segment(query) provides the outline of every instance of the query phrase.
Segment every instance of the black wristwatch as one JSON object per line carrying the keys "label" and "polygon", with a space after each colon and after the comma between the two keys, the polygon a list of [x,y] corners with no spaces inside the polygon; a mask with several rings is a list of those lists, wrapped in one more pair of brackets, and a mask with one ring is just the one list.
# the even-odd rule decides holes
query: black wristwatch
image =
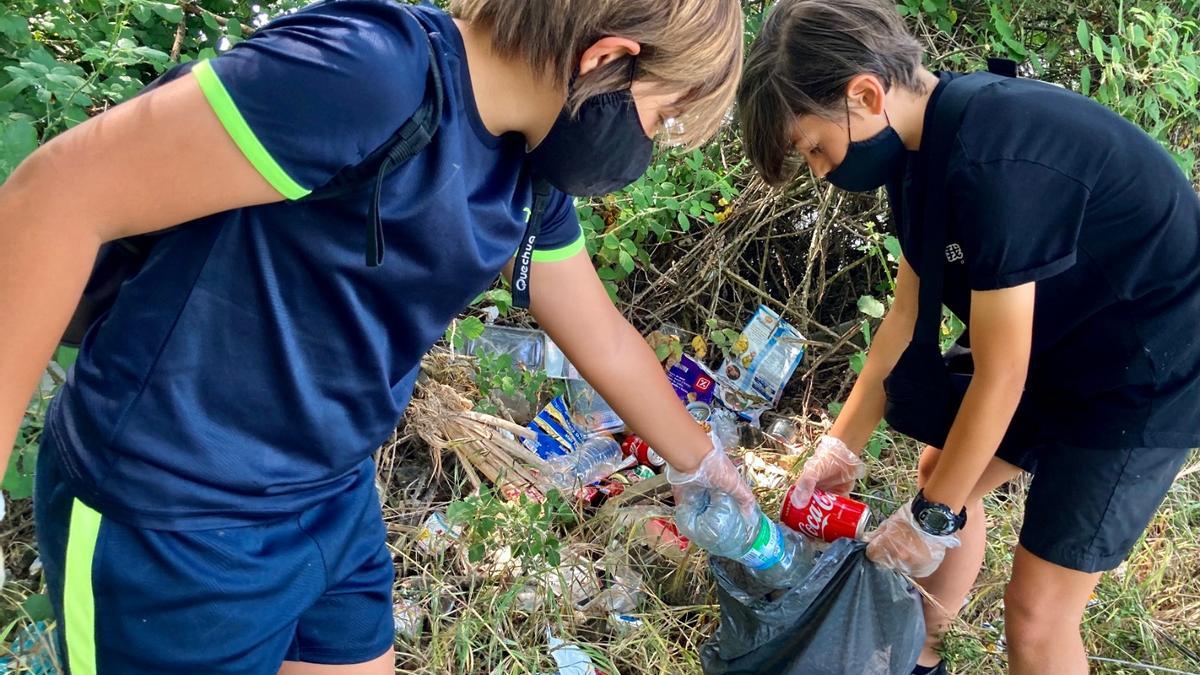
{"label": "black wristwatch", "polygon": [[912,503],[912,513],[915,521],[922,531],[928,534],[938,536],[946,536],[951,535],[963,529],[967,521],[967,516],[965,508],[957,515],[945,504],[929,501],[924,497],[923,490],[918,492]]}

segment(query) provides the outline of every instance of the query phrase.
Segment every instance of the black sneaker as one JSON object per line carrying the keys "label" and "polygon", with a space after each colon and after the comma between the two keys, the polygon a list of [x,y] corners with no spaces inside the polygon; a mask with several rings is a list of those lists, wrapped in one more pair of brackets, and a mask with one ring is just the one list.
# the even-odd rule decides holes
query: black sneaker
{"label": "black sneaker", "polygon": [[[933,669],[923,673],[922,675],[948,675],[948,670],[944,660],[938,663]],[[917,675],[917,673],[921,673],[920,666],[918,666],[913,671],[913,675]]]}

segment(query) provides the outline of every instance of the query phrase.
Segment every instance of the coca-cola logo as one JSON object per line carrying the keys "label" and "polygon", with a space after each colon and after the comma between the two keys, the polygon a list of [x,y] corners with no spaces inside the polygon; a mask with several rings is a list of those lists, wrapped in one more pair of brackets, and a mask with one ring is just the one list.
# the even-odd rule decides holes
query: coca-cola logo
{"label": "coca-cola logo", "polygon": [[809,536],[822,537],[825,529],[829,522],[831,512],[834,508],[836,501],[832,495],[817,490],[811,498],[805,513],[805,519],[800,524]]}

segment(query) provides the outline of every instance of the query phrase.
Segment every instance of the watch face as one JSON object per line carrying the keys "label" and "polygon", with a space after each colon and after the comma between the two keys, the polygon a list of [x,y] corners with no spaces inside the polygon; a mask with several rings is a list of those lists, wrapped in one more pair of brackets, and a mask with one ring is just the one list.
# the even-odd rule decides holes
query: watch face
{"label": "watch face", "polygon": [[956,524],[952,518],[948,514],[937,508],[926,508],[918,515],[917,519],[923,530],[930,534],[941,535],[945,535],[952,534],[956,528]]}

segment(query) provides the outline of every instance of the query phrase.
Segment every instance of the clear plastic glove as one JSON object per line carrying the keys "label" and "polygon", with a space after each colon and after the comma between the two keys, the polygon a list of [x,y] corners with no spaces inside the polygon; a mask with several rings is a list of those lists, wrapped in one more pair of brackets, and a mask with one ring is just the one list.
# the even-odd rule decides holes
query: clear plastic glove
{"label": "clear plastic glove", "polygon": [[857,480],[865,476],[866,468],[861,459],[841,440],[833,436],[825,435],[820,438],[812,455],[804,463],[801,474],[791,494],[793,507],[801,508],[810,500],[815,489],[821,490],[845,496]]}
{"label": "clear plastic glove", "polygon": [[702,460],[698,468],[692,472],[681,472],[668,465],[666,469],[666,475],[676,499],[676,504],[684,503],[687,493],[695,490],[712,489],[727,493],[737,502],[742,512],[749,516],[757,507],[757,502],[752,492],[722,448],[715,446]]}
{"label": "clear plastic glove", "polygon": [[915,578],[922,578],[930,575],[938,568],[944,559],[947,549],[956,548],[961,544],[957,534],[944,536],[932,535],[921,530],[914,520],[911,500],[895,512],[875,530],[867,534],[867,557],[881,566],[889,567]]}

